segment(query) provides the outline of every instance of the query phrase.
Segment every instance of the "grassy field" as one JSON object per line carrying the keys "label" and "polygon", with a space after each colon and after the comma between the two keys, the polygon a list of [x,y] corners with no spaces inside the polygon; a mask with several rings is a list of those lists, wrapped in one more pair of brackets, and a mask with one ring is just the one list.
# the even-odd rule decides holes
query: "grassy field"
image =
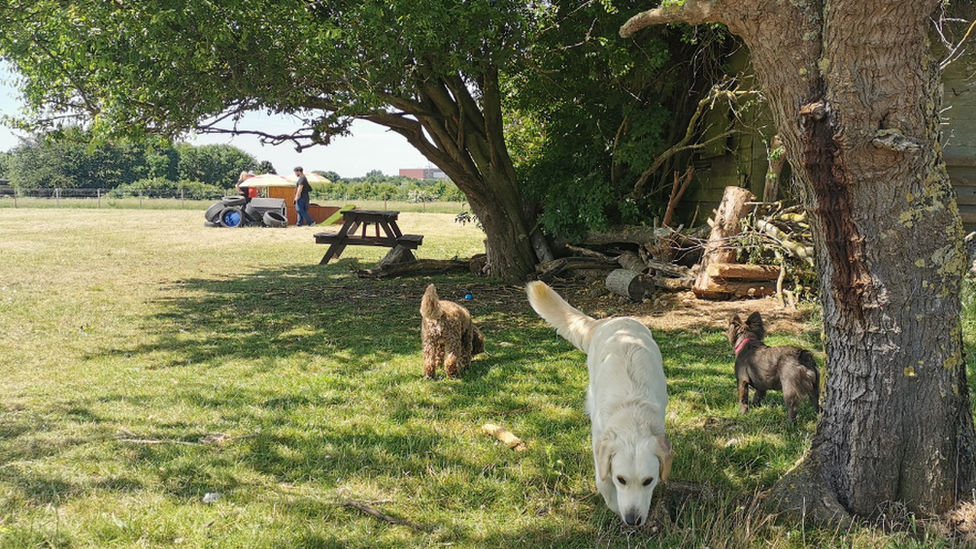
{"label": "grassy field", "polygon": [[[798,427],[786,424],[781,398],[746,416],[738,415],[727,340],[720,330],[676,330],[660,334],[673,401],[667,421],[676,452],[673,481],[707,486],[707,496],[689,500],[652,530],[625,531],[595,492],[587,420],[581,409],[586,378],[582,356],[531,313],[520,287],[495,285],[470,275],[392,280],[359,279],[352,269],[369,267],[387,251],[379,248],[348,248],[341,260],[319,267],[325,248],[312,243],[317,228],[215,229],[203,227],[203,205],[199,210],[7,209],[0,212],[0,358],[0,548],[51,547],[333,548],[346,547],[587,547],[946,547],[955,545],[922,526],[902,533],[865,528],[822,530],[769,520],[749,504],[754,494],[768,487],[802,455],[815,424],[811,409],[804,406]],[[462,380],[422,380],[418,306],[425,286],[433,280],[446,300],[473,293],[469,307],[487,338],[487,348]],[[417,255],[424,258],[466,257],[483,250],[482,235],[474,226],[455,224],[453,213],[403,213],[400,224],[404,232],[427,235]],[[500,423],[527,441],[527,450],[518,454],[479,432],[485,422]],[[818,347],[815,325],[802,334],[772,341]]]}
{"label": "grassy field", "polygon": [[[9,209],[134,209],[157,210],[204,210],[216,200],[207,201],[172,198],[140,198],[136,197],[116,198],[105,196],[98,198],[47,198],[2,196],[0,200],[0,210]],[[456,214],[468,210],[470,206],[465,202],[450,202],[438,201],[426,203],[409,202],[356,200],[338,201],[312,198],[312,202],[328,205],[354,204],[362,209],[395,210],[403,212],[450,213]]]}

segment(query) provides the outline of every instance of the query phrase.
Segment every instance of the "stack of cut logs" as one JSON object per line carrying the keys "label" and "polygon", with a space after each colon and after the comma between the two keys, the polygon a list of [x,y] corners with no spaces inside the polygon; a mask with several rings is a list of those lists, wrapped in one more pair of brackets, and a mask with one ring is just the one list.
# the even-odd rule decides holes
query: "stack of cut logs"
{"label": "stack of cut logs", "polygon": [[[681,233],[680,228],[632,228],[611,234],[590,234],[581,245],[563,245],[574,255],[539,264],[536,268],[538,279],[548,281],[560,277],[603,279],[607,290],[637,302],[649,298],[657,290],[691,290],[701,299],[737,299],[790,293],[783,288],[787,261],[800,262],[813,267],[812,250],[809,244],[809,228],[804,225],[804,214],[782,209],[780,204],[760,203],[746,188],[728,187],[710,225],[710,234]],[[776,265],[740,263],[736,260],[745,241],[761,247],[766,255],[775,254]],[[637,251],[598,252],[591,248],[635,247]],[[745,238],[747,233],[755,238]]]}

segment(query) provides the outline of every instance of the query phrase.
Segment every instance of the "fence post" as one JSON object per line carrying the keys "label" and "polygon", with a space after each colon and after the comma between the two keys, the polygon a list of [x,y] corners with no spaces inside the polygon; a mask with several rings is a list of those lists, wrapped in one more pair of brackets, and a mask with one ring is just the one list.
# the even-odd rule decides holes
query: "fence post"
{"label": "fence post", "polygon": [[54,191],[56,202],[56,207],[60,208],[60,188],[55,188]]}

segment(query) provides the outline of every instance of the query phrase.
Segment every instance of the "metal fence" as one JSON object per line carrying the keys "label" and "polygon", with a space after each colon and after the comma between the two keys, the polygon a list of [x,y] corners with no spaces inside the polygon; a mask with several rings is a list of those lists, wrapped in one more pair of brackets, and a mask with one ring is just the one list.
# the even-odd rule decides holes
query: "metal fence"
{"label": "metal fence", "polygon": [[0,207],[36,206],[41,205],[59,207],[63,201],[76,205],[78,201],[86,202],[88,207],[109,207],[121,201],[129,203],[136,201],[143,205],[146,201],[163,200],[184,202],[206,200],[217,200],[224,194],[219,192],[202,192],[198,190],[176,189],[151,189],[131,190],[79,188],[55,188],[23,189],[0,185]]}

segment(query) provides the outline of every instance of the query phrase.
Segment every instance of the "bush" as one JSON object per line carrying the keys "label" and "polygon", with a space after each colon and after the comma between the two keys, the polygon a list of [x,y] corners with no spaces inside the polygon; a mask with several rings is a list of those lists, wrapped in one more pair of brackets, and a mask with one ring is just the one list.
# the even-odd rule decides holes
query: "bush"
{"label": "bush", "polygon": [[162,177],[141,179],[127,185],[121,185],[110,191],[108,196],[114,198],[122,198],[140,196],[155,198],[182,198],[194,200],[218,199],[225,194],[225,190],[215,185],[210,185],[197,181],[184,181],[174,182]]}

